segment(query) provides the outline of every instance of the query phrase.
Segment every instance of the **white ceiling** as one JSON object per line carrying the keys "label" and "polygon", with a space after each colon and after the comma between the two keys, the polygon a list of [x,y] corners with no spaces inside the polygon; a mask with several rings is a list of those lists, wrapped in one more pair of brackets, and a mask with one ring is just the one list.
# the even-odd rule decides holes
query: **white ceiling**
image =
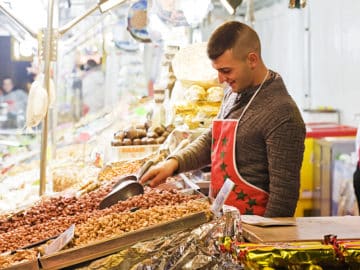
{"label": "white ceiling", "polygon": [[[6,0],[4,1],[10,8],[14,9],[14,14],[21,19],[24,24],[36,32],[42,27],[46,27],[47,11],[47,0],[33,0],[29,1],[19,0]],[[98,0],[55,0],[58,6],[59,24],[61,26],[80,15],[90,7],[98,2]],[[24,36],[25,31],[1,12],[0,13],[0,35],[9,35],[9,34],[22,37]],[[280,0],[254,0],[254,7],[255,11],[274,4]],[[129,4],[124,4],[112,11],[120,18],[122,16],[126,16],[126,11]],[[243,0],[241,5],[236,9],[236,16],[244,16],[246,12],[247,0]],[[100,13],[95,11],[87,20],[84,25],[90,24],[99,20]],[[227,14],[219,0],[212,0],[213,5],[215,10],[222,11],[225,17]],[[133,0],[128,2],[135,2]]]}

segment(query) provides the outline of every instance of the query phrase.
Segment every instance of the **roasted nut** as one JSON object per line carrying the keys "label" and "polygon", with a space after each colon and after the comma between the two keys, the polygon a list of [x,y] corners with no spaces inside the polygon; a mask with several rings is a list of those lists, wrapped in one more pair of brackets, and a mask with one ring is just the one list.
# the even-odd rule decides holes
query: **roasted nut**
{"label": "roasted nut", "polygon": [[160,136],[154,131],[148,131],[147,133],[147,137],[150,138],[157,138]]}
{"label": "roasted nut", "polygon": [[145,129],[136,129],[137,133],[137,138],[142,138],[146,136],[147,132]]}
{"label": "roasted nut", "polygon": [[123,145],[126,146],[132,145],[132,140],[128,138],[125,138],[123,141]]}
{"label": "roasted nut", "polygon": [[138,124],[134,127],[137,129],[142,129],[146,130],[146,127],[145,123],[141,123],[143,124]]}
{"label": "roasted nut", "polygon": [[138,138],[138,133],[136,129],[134,128],[130,128],[132,129],[127,129],[125,132],[125,138],[133,140],[132,139]]}
{"label": "roasted nut", "polygon": [[148,138],[147,137],[143,137],[142,139],[141,137],[141,145],[146,145],[147,143]]}
{"label": "roasted nut", "polygon": [[165,132],[165,128],[162,126],[156,126],[155,128],[154,126],[154,131],[160,136]]}
{"label": "roasted nut", "polygon": [[167,138],[170,133],[169,132],[165,130],[162,135],[163,137]]}
{"label": "roasted nut", "polygon": [[116,131],[118,132],[114,133],[114,139],[119,140],[123,140],[125,137],[125,132],[123,130],[119,130],[121,131]]}
{"label": "roasted nut", "polygon": [[137,138],[133,140],[133,145],[141,145],[141,139]]}
{"label": "roasted nut", "polygon": [[123,145],[123,141],[121,140],[112,140],[111,142],[111,146],[122,146]]}
{"label": "roasted nut", "polygon": [[166,132],[167,130],[170,134],[175,128],[176,127],[172,124],[168,125],[166,128]]}
{"label": "roasted nut", "polygon": [[157,144],[161,144],[164,143],[164,142],[166,138],[162,136],[160,137],[159,137],[155,139]]}
{"label": "roasted nut", "polygon": [[156,144],[156,142],[155,138],[147,138],[147,144],[151,145],[152,144]]}

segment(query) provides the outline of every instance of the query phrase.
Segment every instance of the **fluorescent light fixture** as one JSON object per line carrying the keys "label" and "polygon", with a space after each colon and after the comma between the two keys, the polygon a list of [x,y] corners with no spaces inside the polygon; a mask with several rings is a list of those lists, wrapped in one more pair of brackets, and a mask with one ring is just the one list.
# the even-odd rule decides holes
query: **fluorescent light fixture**
{"label": "fluorescent light fixture", "polygon": [[183,0],[178,2],[182,3],[180,4],[178,8],[182,10],[187,22],[190,26],[196,26],[200,24],[204,19],[208,13],[211,2],[210,0],[195,0],[197,1],[191,0]]}
{"label": "fluorescent light fixture", "polygon": [[99,3],[99,8],[101,12],[102,13],[103,13],[109,10],[122,3],[126,1],[127,0],[100,0]]}
{"label": "fluorescent light fixture", "polygon": [[241,5],[242,1],[243,0],[220,0],[220,1],[225,8],[231,15],[235,14],[236,8]]}
{"label": "fluorescent light fixture", "polygon": [[[58,33],[61,35],[63,35],[69,30],[80,22],[85,18],[90,15],[94,12],[98,10],[102,13],[103,13],[126,1],[127,0],[98,0],[100,1],[96,3],[82,14],[72,20],[63,26],[59,28]],[[0,0],[0,4],[1,4],[1,0]]]}

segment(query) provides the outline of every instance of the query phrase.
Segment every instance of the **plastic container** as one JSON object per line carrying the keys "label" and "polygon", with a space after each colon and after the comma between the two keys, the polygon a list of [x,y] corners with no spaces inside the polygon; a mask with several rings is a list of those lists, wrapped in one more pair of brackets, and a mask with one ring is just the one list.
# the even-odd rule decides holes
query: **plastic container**
{"label": "plastic container", "polygon": [[341,125],[332,123],[327,123],[323,122],[325,123],[307,123],[306,126],[306,137],[309,138],[314,138],[333,137],[352,136],[356,136],[357,128],[355,127],[345,125]]}
{"label": "plastic container", "polygon": [[130,146],[119,146],[117,147],[113,146],[111,147],[112,155],[113,157],[117,157],[117,161],[126,160],[140,159],[150,155],[155,152],[159,149],[160,145],[132,145]]}

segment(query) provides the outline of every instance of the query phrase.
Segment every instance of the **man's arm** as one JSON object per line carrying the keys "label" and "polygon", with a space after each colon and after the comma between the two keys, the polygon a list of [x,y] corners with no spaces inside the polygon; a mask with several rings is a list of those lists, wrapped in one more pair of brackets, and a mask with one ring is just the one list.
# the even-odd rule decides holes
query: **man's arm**
{"label": "man's arm", "polygon": [[203,167],[211,163],[211,144],[212,130],[210,129],[203,133],[185,148],[181,150],[177,153],[168,158],[174,158],[178,161],[179,165],[177,172],[179,173],[196,169]]}
{"label": "man's arm", "polygon": [[[211,151],[212,129],[210,128],[202,134],[185,148],[174,154],[169,156],[166,161],[160,163],[152,168],[150,168],[148,172],[140,179],[140,183],[145,183],[150,181],[150,186],[154,187],[154,186],[158,185],[166,180],[166,178],[174,174],[200,168],[209,164],[211,164]],[[227,95],[225,92],[224,100],[218,114],[216,118],[221,119],[224,113],[224,105],[225,107],[227,96],[228,98],[232,91],[227,91]]]}
{"label": "man's arm", "polygon": [[140,183],[144,184],[148,182],[151,187],[154,187],[166,181],[166,178],[176,173],[190,170],[202,167],[210,163],[211,131],[203,134],[193,142],[184,149],[175,154],[168,157],[165,161],[161,162],[153,167],[149,169],[149,171],[144,174],[139,181]]}
{"label": "man's arm", "polygon": [[[202,134],[187,147],[171,157],[177,159],[179,163],[179,167],[177,172],[183,172],[191,170],[200,168],[205,166],[211,164],[211,154],[212,132],[212,128],[210,128]],[[221,106],[217,115],[214,119],[223,119],[225,116],[225,108],[231,107],[234,101],[238,94],[233,94],[231,88],[227,87],[224,91],[224,97]]]}
{"label": "man's arm", "polygon": [[305,127],[302,121],[297,121],[300,119],[291,119],[279,124],[270,134],[266,140],[268,161],[269,163],[269,179],[270,183],[269,190],[270,194],[268,203],[265,212],[265,216],[272,217],[293,216],[296,209],[297,203],[299,197],[300,179],[300,171],[303,157],[305,133]]}

